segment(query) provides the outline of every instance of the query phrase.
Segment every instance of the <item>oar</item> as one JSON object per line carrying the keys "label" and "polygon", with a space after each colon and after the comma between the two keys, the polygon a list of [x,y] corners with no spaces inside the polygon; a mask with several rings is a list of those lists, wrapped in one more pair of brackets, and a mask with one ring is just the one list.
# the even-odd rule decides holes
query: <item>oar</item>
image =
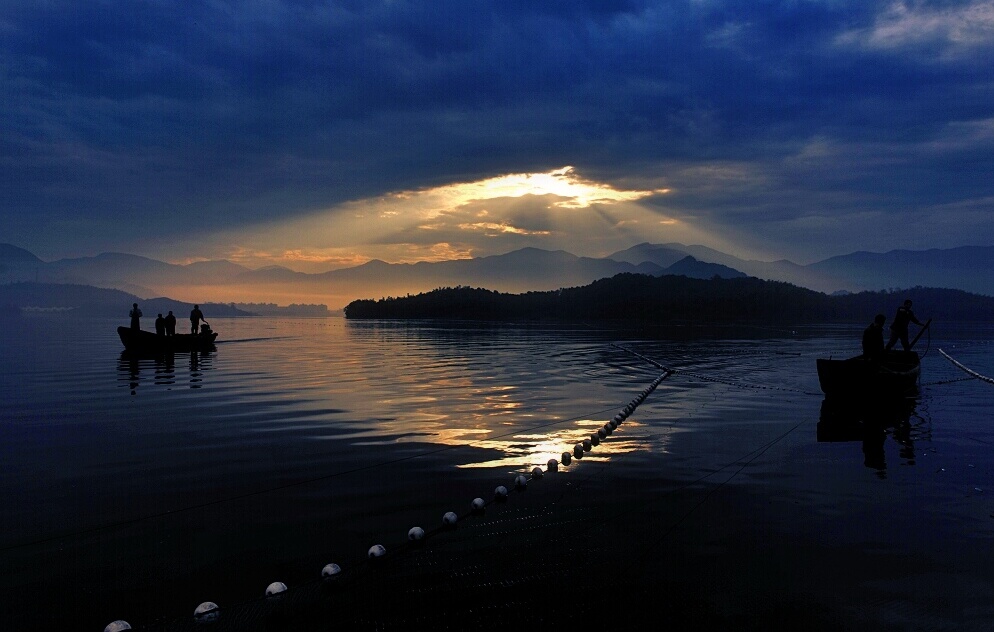
{"label": "oar", "polygon": [[929,318],[912,341],[909,346],[909,350],[911,350],[929,326],[933,319]]}

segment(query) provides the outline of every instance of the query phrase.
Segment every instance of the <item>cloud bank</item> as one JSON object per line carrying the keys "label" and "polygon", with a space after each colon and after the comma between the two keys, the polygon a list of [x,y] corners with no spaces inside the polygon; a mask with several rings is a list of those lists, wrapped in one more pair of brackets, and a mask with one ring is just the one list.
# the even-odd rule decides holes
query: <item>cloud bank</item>
{"label": "cloud bank", "polygon": [[[0,214],[5,240],[52,258],[121,249],[164,257],[210,257],[239,246],[220,237],[347,214],[404,192],[433,191],[458,183],[480,183],[505,174],[546,174],[570,164],[585,181],[617,191],[670,191],[630,202],[700,236],[738,245],[741,251],[810,260],[856,249],[921,248],[994,243],[991,219],[994,191],[994,5],[990,2],[702,1],[383,1],[37,2],[14,0],[0,8]],[[546,206],[531,197],[503,205],[456,204],[440,211],[431,230],[417,208],[391,202],[388,216],[324,245],[274,241],[267,246],[308,258],[324,246],[342,260],[368,258],[389,227],[412,243],[464,255],[489,252],[498,243],[576,243],[576,250],[595,249],[596,204],[587,207],[571,236],[549,221]]]}

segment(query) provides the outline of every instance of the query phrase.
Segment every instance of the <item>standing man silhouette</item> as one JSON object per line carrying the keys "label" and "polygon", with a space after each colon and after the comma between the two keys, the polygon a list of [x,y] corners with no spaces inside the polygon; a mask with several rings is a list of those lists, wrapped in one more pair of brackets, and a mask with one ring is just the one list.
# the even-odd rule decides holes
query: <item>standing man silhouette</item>
{"label": "standing man silhouette", "polygon": [[899,339],[905,352],[910,349],[908,328],[910,323],[912,322],[920,326],[925,326],[917,318],[911,309],[912,301],[908,298],[898,309],[890,327],[891,331],[890,338],[886,346],[886,350],[890,350]]}
{"label": "standing man silhouette", "polygon": [[864,330],[862,340],[863,356],[872,360],[877,360],[882,356],[885,350],[883,335],[883,328],[886,318],[884,314],[877,314],[873,322]]}
{"label": "standing man silhouette", "polygon": [[204,316],[199,307],[199,305],[194,305],[194,307],[190,314],[191,328],[191,333],[195,334],[199,334],[200,321],[204,320]]}
{"label": "standing man silhouette", "polygon": [[133,303],[133,306],[129,313],[130,319],[130,328],[133,330],[140,330],[140,319],[142,315],[141,311],[138,307],[138,303]]}
{"label": "standing man silhouette", "polygon": [[176,318],[171,310],[170,310],[165,318],[164,316],[166,336],[175,336]]}

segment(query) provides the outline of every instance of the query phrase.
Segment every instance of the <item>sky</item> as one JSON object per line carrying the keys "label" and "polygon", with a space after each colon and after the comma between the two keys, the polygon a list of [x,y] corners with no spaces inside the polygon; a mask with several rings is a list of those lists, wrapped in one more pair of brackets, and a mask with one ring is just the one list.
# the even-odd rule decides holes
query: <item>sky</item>
{"label": "sky", "polygon": [[642,242],[702,244],[745,258],[806,263],[859,250],[929,249],[994,243],[994,1],[541,0],[322,1],[5,0],[0,7],[0,241],[27,249],[46,260],[122,251],[180,263],[212,258],[316,272],[377,260],[404,262],[494,255],[529,246],[600,257]]}

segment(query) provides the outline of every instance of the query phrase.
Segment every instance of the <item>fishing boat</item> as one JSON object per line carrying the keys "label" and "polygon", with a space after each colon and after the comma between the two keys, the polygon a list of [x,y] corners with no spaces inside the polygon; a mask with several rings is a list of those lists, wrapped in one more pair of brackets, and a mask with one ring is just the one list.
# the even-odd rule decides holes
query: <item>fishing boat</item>
{"label": "fishing boat", "polygon": [[214,344],[218,335],[206,322],[201,326],[199,334],[178,334],[171,336],[166,336],[147,331],[125,327],[118,327],[118,334],[127,351],[141,353],[208,351],[216,349]]}
{"label": "fishing boat", "polygon": [[924,324],[906,350],[887,350],[872,359],[864,355],[841,360],[818,358],[817,363],[817,370],[821,388],[827,397],[859,401],[880,400],[891,398],[900,398],[917,393],[921,369],[919,354],[911,350],[925,332],[929,330],[932,321],[930,317]]}
{"label": "fishing boat", "polygon": [[896,396],[900,397],[916,392],[920,373],[920,358],[917,352],[891,350],[884,353],[881,357],[874,359],[862,356],[839,360],[821,358],[817,359],[817,370],[821,388],[825,395],[833,397],[860,398]]}

